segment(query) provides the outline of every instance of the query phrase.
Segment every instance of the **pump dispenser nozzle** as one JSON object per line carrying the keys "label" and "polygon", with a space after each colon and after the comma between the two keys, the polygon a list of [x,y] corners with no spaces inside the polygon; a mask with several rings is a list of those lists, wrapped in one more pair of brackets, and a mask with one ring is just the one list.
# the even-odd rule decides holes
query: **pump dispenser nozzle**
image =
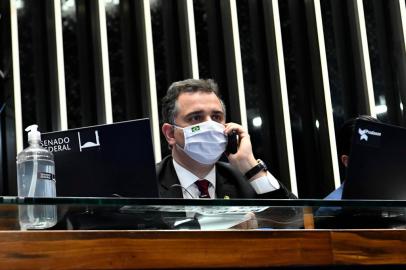
{"label": "pump dispenser nozzle", "polygon": [[28,142],[32,142],[37,141],[39,142],[41,139],[41,133],[36,129],[38,129],[38,125],[34,124],[29,126],[24,130],[28,132]]}

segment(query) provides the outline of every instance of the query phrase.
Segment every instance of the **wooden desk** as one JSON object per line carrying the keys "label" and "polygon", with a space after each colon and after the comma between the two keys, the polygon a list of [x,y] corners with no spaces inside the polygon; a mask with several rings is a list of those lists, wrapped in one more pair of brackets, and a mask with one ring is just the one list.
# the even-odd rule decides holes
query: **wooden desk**
{"label": "wooden desk", "polygon": [[276,266],[362,264],[367,265],[378,264],[406,264],[406,230],[289,230],[270,230],[266,231],[215,231],[211,232],[195,231],[27,231],[0,231],[0,269],[108,269],[211,268],[262,267]]}

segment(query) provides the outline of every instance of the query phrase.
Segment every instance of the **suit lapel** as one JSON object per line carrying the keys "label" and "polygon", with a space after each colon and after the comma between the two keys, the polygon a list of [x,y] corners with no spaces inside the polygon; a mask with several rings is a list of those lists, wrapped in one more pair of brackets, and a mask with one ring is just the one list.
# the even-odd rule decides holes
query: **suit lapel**
{"label": "suit lapel", "polygon": [[183,198],[183,194],[177,174],[173,165],[172,158],[168,156],[160,163],[157,169],[157,174],[159,181],[160,186],[159,187],[160,197],[165,198]]}
{"label": "suit lapel", "polygon": [[217,198],[222,199],[226,197],[227,198],[238,198],[238,192],[235,187],[235,186],[229,183],[228,184],[227,178],[223,176],[219,170],[217,169],[218,167],[216,169],[216,194]]}
{"label": "suit lapel", "polygon": [[224,198],[226,195],[230,198],[255,198],[256,194],[254,190],[241,173],[233,168],[229,163],[217,162],[216,165],[216,194],[218,198]]}
{"label": "suit lapel", "polygon": [[[222,199],[227,196],[229,198],[255,198],[256,194],[250,185],[239,172],[233,169],[230,164],[219,162],[216,165],[216,197]],[[159,192],[161,198],[183,198],[183,192],[171,158],[173,157],[169,156],[163,159],[157,166],[157,176],[159,180]]]}

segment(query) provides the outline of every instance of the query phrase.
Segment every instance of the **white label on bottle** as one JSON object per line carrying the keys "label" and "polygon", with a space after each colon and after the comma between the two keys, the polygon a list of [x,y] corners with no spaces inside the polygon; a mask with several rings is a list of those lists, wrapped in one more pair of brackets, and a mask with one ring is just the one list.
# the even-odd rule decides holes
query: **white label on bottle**
{"label": "white label on bottle", "polygon": [[55,175],[51,173],[42,172],[38,172],[37,177],[38,179],[47,180],[55,180]]}

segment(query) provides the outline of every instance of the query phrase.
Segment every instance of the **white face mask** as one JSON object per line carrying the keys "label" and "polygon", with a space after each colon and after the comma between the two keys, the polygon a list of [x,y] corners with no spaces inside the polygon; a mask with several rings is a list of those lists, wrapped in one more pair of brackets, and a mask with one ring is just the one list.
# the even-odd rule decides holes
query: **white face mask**
{"label": "white face mask", "polygon": [[183,130],[185,143],[183,150],[179,145],[178,147],[183,151],[191,158],[196,161],[202,164],[209,165],[214,164],[220,158],[222,154],[225,150],[227,143],[227,138],[224,132],[225,126],[215,121],[210,120],[208,121],[182,128],[175,125],[175,127]]}

